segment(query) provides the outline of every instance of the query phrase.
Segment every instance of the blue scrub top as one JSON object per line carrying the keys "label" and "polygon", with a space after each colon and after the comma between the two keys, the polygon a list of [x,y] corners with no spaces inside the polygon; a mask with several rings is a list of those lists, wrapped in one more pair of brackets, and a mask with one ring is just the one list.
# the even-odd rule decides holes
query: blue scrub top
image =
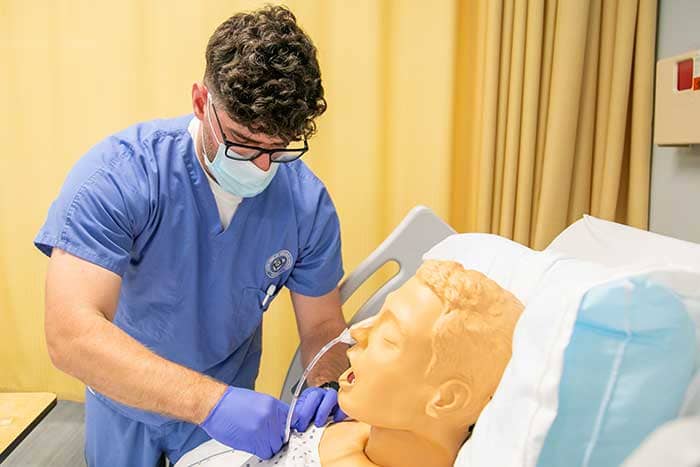
{"label": "blue scrub top", "polygon": [[[167,359],[239,387],[253,388],[260,364],[262,315],[272,300],[262,306],[266,291],[271,284],[308,296],[321,296],[335,289],[343,274],[338,216],[326,188],[301,160],[282,165],[266,190],[255,197],[243,199],[226,231],[222,227],[214,196],[199,162],[187,127],[193,115],[138,124],[103,140],[82,157],[70,172],[57,199],[51,204],[46,221],[34,241],[38,249],[50,256],[53,246],[116,273],[123,278],[114,323],[148,348]],[[128,407],[97,393],[97,397],[132,419],[160,425],[171,419]]]}

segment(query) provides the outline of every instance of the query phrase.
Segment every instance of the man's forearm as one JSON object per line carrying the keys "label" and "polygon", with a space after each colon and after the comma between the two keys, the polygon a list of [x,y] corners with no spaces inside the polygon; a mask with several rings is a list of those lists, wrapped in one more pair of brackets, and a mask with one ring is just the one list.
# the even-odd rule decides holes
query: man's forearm
{"label": "man's forearm", "polygon": [[[339,343],[331,348],[318,363],[307,379],[310,386],[316,386],[329,381],[336,381],[341,374],[348,368],[349,364],[346,354],[348,347],[346,344]],[[331,323],[318,328],[314,334],[305,338],[302,337],[301,344],[302,363],[305,367],[324,345],[325,345],[340,334],[345,328],[345,323],[340,321],[336,323]]]}
{"label": "man's forearm", "polygon": [[226,389],[226,385],[213,379],[167,360],[155,354],[103,317],[98,311],[83,310],[80,325],[74,327],[61,338],[49,338],[49,346],[52,358],[59,368],[84,382],[98,391],[119,402],[197,424],[203,421]]}

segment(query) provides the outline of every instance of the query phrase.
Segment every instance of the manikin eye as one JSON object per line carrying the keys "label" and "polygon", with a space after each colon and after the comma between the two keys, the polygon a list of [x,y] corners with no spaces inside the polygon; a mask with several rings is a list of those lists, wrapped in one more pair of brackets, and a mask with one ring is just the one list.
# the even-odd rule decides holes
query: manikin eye
{"label": "manikin eye", "polygon": [[381,337],[382,341],[392,346],[398,347],[401,340],[401,333],[394,322],[388,320],[381,323],[376,330]]}
{"label": "manikin eye", "polygon": [[395,347],[399,346],[400,339],[398,337],[396,332],[388,326],[382,330],[381,335],[382,340],[387,344]]}

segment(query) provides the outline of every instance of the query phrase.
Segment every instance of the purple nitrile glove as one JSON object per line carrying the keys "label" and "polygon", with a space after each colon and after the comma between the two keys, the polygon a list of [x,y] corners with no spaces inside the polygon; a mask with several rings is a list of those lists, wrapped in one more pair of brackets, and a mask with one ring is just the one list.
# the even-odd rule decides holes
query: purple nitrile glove
{"label": "purple nitrile glove", "polygon": [[247,389],[229,387],[201,425],[205,432],[214,439],[232,448],[248,452],[262,459],[268,459],[275,455],[281,448],[284,442],[285,424],[289,406],[276,398]]}
{"label": "purple nitrile glove", "polygon": [[340,408],[337,401],[338,395],[334,389],[325,389],[317,387],[311,387],[304,390],[297,401],[292,419],[292,427],[299,432],[303,432],[307,430],[312,420],[317,427],[321,427],[325,425],[329,417],[332,416],[334,422],[340,422],[348,417]]}

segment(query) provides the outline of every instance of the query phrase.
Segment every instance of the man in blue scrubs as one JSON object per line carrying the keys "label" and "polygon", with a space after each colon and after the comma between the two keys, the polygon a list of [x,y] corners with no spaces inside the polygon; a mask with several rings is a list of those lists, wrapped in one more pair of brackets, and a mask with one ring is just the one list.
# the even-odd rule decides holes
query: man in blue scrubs
{"label": "man in blue scrubs", "polygon": [[[324,186],[300,159],[315,128],[314,119],[326,110],[315,47],[287,8],[270,6],[255,12],[235,15],[218,27],[207,44],[204,80],[192,86],[193,115],[138,124],[103,140],[82,157],[71,171],[34,243],[50,257],[46,283],[46,335],[50,356],[57,367],[86,383],[86,458],[89,465],[154,466],[163,453],[174,463],[182,454],[210,438],[268,459],[282,447],[287,404],[253,390],[260,363],[262,316],[283,285],[290,289],[305,362],[345,327],[337,285],[342,275],[338,215]],[[303,394],[312,410],[294,415],[296,429],[305,430],[311,420],[322,425],[329,416],[342,420],[334,390],[313,388]],[[334,381],[348,364],[339,345],[320,365],[309,380],[314,385]]]}

